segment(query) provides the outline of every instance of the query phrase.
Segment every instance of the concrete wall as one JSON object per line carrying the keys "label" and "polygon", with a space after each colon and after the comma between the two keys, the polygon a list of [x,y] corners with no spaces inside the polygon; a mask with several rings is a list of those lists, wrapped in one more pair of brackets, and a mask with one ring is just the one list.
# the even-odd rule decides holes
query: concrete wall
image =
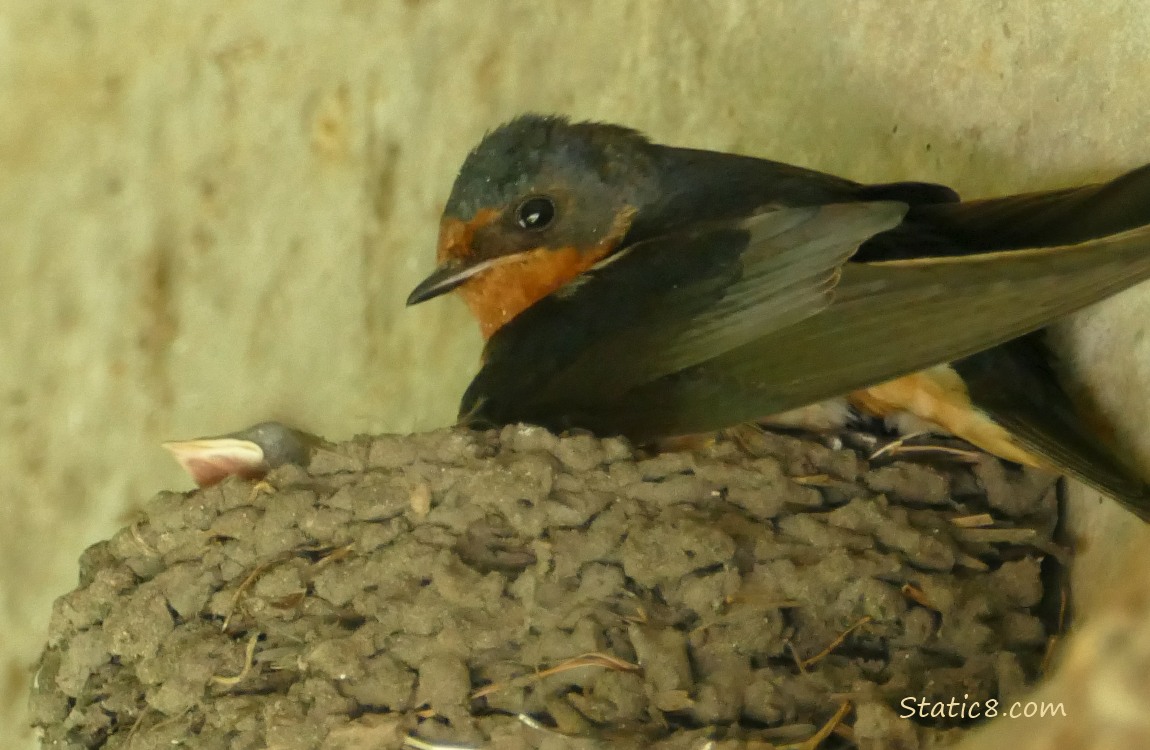
{"label": "concrete wall", "polygon": [[[364,431],[423,429],[448,422],[477,358],[478,336],[455,300],[404,310],[405,292],[431,267],[437,216],[459,161],[486,129],[525,109],[630,123],[663,141],[769,156],[866,180],[914,178],[946,181],[970,196],[1046,187],[1109,175],[1150,160],[1150,1],[893,3],[875,0],[554,2],[198,0],[108,3],[91,0],[0,0],[0,670],[0,745],[16,748],[25,688],[53,597],[74,584],[78,552],[121,525],[135,506],[159,489],[189,486],[157,446],[164,439],[222,432],[273,416],[337,438]],[[1150,353],[1135,322],[1149,319],[1150,293],[1135,289],[1081,326],[1106,405],[1125,413],[1128,432],[1150,458],[1145,399]]]}

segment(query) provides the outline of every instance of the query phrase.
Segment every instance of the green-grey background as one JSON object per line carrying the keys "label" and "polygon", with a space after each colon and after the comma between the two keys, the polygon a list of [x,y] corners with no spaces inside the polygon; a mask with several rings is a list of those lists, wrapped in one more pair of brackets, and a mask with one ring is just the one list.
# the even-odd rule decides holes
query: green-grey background
{"label": "green-grey background", "polygon": [[[74,584],[78,552],[116,529],[127,512],[159,489],[189,486],[157,444],[165,439],[226,431],[277,417],[337,439],[366,431],[403,431],[447,424],[479,352],[478,335],[456,300],[403,309],[405,294],[431,267],[437,217],[461,158],[486,129],[525,109],[630,123],[662,141],[769,156],[866,180],[927,179],[947,182],[969,196],[1056,186],[1113,174],[1150,160],[1150,0],[892,2],[882,0],[456,1],[169,0],[161,3],[85,0],[0,0],[0,700],[0,746],[24,746],[23,698],[53,598]],[[1150,465],[1149,344],[1142,337],[1150,293],[1141,288],[1083,318],[1066,336],[1105,407],[1120,418],[1122,435]],[[1094,540],[1092,551],[1118,550],[1120,545]]]}

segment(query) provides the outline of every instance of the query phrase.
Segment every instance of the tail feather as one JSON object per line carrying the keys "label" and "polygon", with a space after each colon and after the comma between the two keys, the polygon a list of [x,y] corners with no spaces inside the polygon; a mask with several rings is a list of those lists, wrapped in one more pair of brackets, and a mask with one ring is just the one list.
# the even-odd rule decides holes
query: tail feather
{"label": "tail feather", "polygon": [[915,258],[924,255],[963,255],[1019,249],[1076,244],[1141,227],[1150,223],[1150,164],[1108,182],[1080,187],[956,203],[913,205],[903,224],[868,241],[855,258],[861,261],[883,261]]}

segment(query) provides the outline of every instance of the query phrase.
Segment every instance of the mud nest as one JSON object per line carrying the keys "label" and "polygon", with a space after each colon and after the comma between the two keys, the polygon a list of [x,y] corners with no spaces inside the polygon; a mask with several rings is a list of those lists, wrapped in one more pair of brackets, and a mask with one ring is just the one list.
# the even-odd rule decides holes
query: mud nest
{"label": "mud nest", "polygon": [[31,703],[46,748],[389,748],[445,745],[481,748],[769,748],[817,739],[820,748],[921,748],[950,744],[966,726],[960,719],[902,718],[903,702],[1006,699],[1037,677],[1049,632],[1042,574],[1057,516],[1055,478],[975,454],[936,453],[927,464],[892,450],[875,459],[866,436],[847,436],[845,445],[750,431],[689,451],[642,455],[625,442],[518,427],[485,433],[448,430],[410,436],[365,437],[314,453],[309,467],[283,466],[259,484],[233,479],[206,491],[160,494],[147,506],[145,518],[83,554],[79,588],[57,600]]}

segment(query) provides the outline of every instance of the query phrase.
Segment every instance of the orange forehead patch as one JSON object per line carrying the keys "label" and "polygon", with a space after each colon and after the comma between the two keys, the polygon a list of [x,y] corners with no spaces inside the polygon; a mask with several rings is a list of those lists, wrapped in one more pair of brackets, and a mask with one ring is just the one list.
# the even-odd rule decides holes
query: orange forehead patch
{"label": "orange forehead patch", "polygon": [[464,221],[456,219],[444,220],[440,228],[437,250],[437,262],[442,263],[449,260],[468,258],[472,251],[472,245],[475,232],[479,229],[493,223],[498,219],[500,212],[493,209],[484,209],[477,212],[471,220]]}

